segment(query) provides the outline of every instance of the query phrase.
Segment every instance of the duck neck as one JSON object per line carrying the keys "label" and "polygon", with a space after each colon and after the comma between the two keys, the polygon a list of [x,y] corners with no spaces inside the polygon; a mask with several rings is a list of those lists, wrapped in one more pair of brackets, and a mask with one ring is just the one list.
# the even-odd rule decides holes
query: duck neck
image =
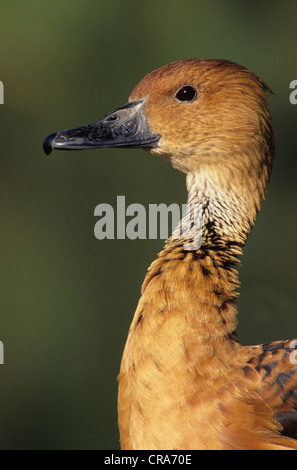
{"label": "duck neck", "polygon": [[[188,211],[180,223],[188,228],[188,234],[186,238],[182,235],[178,237],[179,230],[175,231],[172,238],[168,240],[163,251],[151,266],[144,282],[142,291],[145,298],[151,297],[160,301],[160,306],[155,300],[154,311],[165,312],[170,320],[170,312],[178,311],[181,318],[184,314],[185,323],[192,325],[201,336],[210,338],[209,345],[212,339],[236,338],[234,334],[237,326],[236,316],[237,312],[234,303],[237,296],[238,280],[237,270],[233,267],[238,264],[242,249],[256,217],[259,201],[255,202],[255,194],[251,199],[247,196],[238,192],[231,184],[227,188],[222,185],[211,184],[209,180],[216,182],[215,178],[203,178],[203,172],[191,174],[187,175],[188,199]],[[194,223],[195,217],[190,218],[198,207],[198,234]]]}
{"label": "duck neck", "polygon": [[[220,248],[224,251],[226,255],[241,255],[241,249],[245,244],[248,236],[254,224],[258,210],[259,210],[262,198],[258,191],[248,187],[248,183],[241,184],[232,184],[232,177],[228,180],[220,178],[219,170],[210,177],[202,172],[196,173],[187,174],[188,203],[189,212],[194,213],[195,207],[200,207],[199,213],[201,218],[200,228],[201,226],[201,251],[211,247]],[[236,246],[240,250],[235,250]]]}

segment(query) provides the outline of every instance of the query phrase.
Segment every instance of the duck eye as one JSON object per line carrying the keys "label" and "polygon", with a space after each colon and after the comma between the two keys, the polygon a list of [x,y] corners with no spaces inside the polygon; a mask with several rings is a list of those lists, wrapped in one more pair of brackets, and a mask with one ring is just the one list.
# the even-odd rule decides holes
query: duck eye
{"label": "duck eye", "polygon": [[195,88],[189,85],[184,85],[186,86],[183,86],[176,92],[175,97],[178,101],[183,102],[190,102],[195,100],[197,96],[197,92]]}

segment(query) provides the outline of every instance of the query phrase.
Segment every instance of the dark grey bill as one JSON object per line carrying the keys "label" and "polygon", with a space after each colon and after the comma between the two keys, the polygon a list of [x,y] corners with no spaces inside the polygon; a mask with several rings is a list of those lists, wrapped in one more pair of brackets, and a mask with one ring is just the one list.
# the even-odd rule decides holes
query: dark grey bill
{"label": "dark grey bill", "polygon": [[142,148],[151,148],[157,146],[160,136],[153,133],[149,127],[144,110],[145,99],[132,101],[94,122],[80,127],[51,134],[45,140],[43,146],[45,152],[48,156],[53,149],[66,150],[76,150],[107,147]]}

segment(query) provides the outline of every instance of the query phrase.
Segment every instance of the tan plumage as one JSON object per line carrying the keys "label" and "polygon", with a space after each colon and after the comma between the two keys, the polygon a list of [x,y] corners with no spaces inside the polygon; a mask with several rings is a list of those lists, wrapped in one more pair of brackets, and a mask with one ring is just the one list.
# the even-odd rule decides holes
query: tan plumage
{"label": "tan plumage", "polygon": [[[131,100],[145,96],[148,121],[153,131],[161,135],[160,148],[151,152],[166,158],[177,168],[187,174],[189,202],[199,202],[203,207],[203,234],[202,247],[195,252],[184,252],[183,241],[170,240],[150,269],[143,285],[141,297],[130,329],[119,376],[119,420],[122,449],[262,449],[297,448],[297,441],[281,436],[282,428],[277,419],[277,409],[284,406],[279,387],[273,392],[278,374],[291,372],[290,386],[295,391],[297,386],[297,369],[283,355],[270,382],[256,365],[264,347],[244,347],[237,342],[235,334],[236,318],[237,274],[233,267],[237,262],[247,236],[253,224],[266,190],[273,158],[273,132],[264,94],[266,87],[260,79],[244,68],[226,61],[190,60],[171,64],[149,74],[132,92]],[[194,103],[178,103],[173,98],[175,90],[185,84],[196,85],[199,95]],[[295,399],[287,408],[290,412],[297,402],[295,393]]]}
{"label": "tan plumage", "polygon": [[188,250],[183,238],[170,238],[156,260],[152,264],[143,283],[141,296],[129,332],[120,368],[118,406],[121,449],[289,449],[297,449],[297,366],[292,358],[297,342],[279,342],[256,346],[243,346],[236,340],[236,303],[238,284],[236,266],[267,189],[274,153],[273,130],[265,96],[268,87],[252,72],[241,66],[225,60],[193,59],[173,63],[151,72],[134,88],[127,105],[88,126],[50,135],[44,143],[47,154],[54,148],[81,148],[115,146],[143,147],[167,160],[176,168],[186,174],[189,209],[199,203],[202,210],[202,245]]}

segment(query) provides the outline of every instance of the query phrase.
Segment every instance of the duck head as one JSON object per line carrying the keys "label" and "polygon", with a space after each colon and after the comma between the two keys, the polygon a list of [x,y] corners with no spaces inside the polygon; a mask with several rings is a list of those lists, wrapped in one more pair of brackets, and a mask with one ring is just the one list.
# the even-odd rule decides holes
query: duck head
{"label": "duck head", "polygon": [[217,197],[222,194],[221,199],[228,194],[236,194],[234,205],[241,201],[247,212],[251,199],[255,210],[250,210],[249,225],[253,225],[253,221],[266,191],[272,165],[274,150],[273,131],[265,94],[269,89],[261,79],[245,67],[226,60],[200,59],[191,59],[174,62],[155,70],[144,77],[131,93],[128,103],[91,124],[76,128],[51,134],[44,142],[44,150],[48,154],[54,149],[66,150],[111,147],[142,148],[169,161],[177,169],[187,174],[187,184],[189,192],[194,186],[210,196],[215,192]]}
{"label": "duck head", "polygon": [[128,103],[94,122],[74,129],[53,133],[44,140],[45,153],[50,154],[53,149],[66,150],[75,150],[108,147],[143,148],[170,161],[173,166],[186,173],[190,173],[206,166],[213,165],[226,167],[228,160],[234,169],[245,159],[245,155],[258,152],[262,167],[265,162],[269,173],[273,152],[273,135],[270,116],[266,105],[265,92],[269,89],[261,79],[244,67],[227,60],[199,59],[190,59],[174,62],[155,70],[144,77],[131,93]]}

